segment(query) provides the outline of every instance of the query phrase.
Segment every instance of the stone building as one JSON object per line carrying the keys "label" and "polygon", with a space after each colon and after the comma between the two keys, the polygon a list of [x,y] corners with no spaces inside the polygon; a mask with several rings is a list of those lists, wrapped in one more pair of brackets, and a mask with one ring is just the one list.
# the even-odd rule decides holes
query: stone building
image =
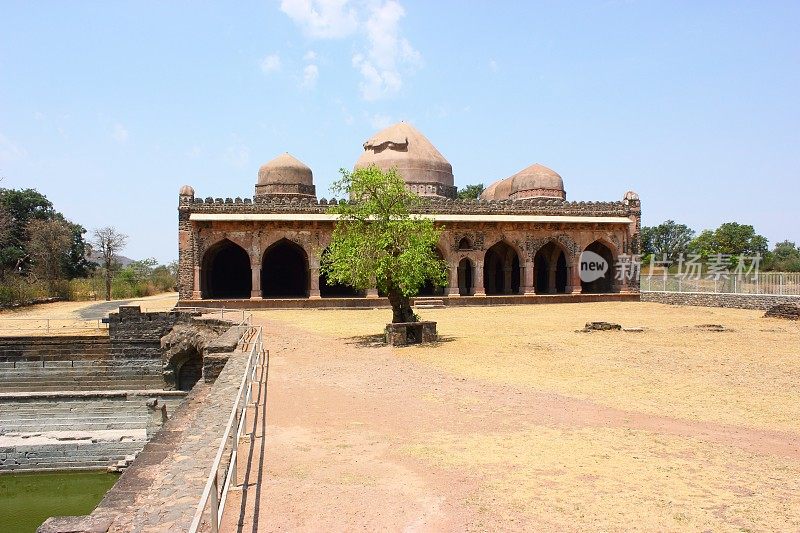
{"label": "stone building", "polygon": [[[376,165],[383,169],[396,168],[411,190],[430,200],[419,213],[431,217],[444,229],[436,250],[449,267],[449,284],[445,287],[424,286],[421,295],[440,295],[453,304],[507,302],[510,296],[521,302],[555,294],[565,295],[560,299],[585,300],[583,294],[627,294],[639,292],[635,283],[616,280],[614,265],[620,256],[639,253],[641,205],[637,194],[628,191],[619,202],[567,202],[563,180],[555,171],[536,163],[490,185],[478,200],[457,200],[452,166],[423,134],[406,122],[382,130],[366,142],[354,168]],[[225,306],[326,305],[326,299],[337,298],[338,304],[358,305],[357,300],[381,297],[374,288],[362,295],[345,286],[329,286],[318,268],[337,218],[327,210],[337,201],[317,198],[312,170],[287,152],[260,167],[253,198],[199,198],[191,186],[184,186],[179,193],[179,289],[181,302],[192,305],[226,299]],[[613,265],[602,278],[590,283],[580,281],[579,258],[585,249],[597,253]]]}

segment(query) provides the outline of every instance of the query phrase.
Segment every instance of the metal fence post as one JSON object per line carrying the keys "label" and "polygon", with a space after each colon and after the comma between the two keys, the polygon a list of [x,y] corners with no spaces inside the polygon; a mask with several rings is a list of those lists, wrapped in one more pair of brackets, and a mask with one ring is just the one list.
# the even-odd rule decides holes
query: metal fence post
{"label": "metal fence post", "polygon": [[212,533],[218,533],[219,529],[218,516],[219,508],[218,485],[218,476],[215,474],[214,479],[213,488],[210,495],[211,499],[211,529]]}

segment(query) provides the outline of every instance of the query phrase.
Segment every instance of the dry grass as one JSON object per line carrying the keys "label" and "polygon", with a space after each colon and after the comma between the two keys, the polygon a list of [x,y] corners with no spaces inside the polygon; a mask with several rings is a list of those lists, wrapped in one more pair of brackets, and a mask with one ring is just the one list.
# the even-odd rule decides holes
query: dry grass
{"label": "dry grass", "polygon": [[[80,317],[79,311],[98,304],[103,304],[103,301],[86,301],[76,302],[69,301],[43,304],[0,311],[0,336],[9,335],[58,335],[91,334],[104,335],[107,329],[98,326],[98,320],[85,320]],[[143,311],[165,311],[174,307],[177,302],[177,293],[168,293],[131,300],[119,300],[112,303],[131,305],[140,305]]]}
{"label": "dry grass", "polygon": [[[597,303],[491,307],[470,307],[422,311],[423,318],[438,321],[439,334],[447,340],[434,347],[413,347],[396,349],[398,354],[459,375],[555,392],[622,409],[681,418],[779,430],[800,431],[800,358],[796,352],[800,343],[800,323],[762,318],[762,311],[669,306],[645,303]],[[288,310],[260,312],[256,315],[290,323],[305,329],[341,339],[380,333],[389,315],[388,310]],[[645,328],[644,333],[612,332],[576,333],[587,321],[603,320]],[[731,331],[720,332],[706,331],[695,326],[712,323],[723,325]]]}

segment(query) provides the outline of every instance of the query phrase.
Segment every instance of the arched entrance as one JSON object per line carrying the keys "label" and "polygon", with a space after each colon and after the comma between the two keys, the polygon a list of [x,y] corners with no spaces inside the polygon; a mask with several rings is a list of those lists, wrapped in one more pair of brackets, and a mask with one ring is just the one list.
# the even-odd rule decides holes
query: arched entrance
{"label": "arched entrance", "polygon": [[176,363],[176,389],[183,391],[190,391],[201,378],[203,365],[202,356],[195,350],[193,349],[186,353],[184,358],[178,363]]}
{"label": "arched entrance", "polygon": [[287,239],[282,239],[272,245],[265,251],[262,262],[261,279],[262,294],[263,298],[292,297],[299,298],[308,297],[309,283],[309,271],[307,254],[301,246],[294,242]]}
{"label": "arched entrance", "polygon": [[[430,280],[426,280],[425,284],[421,287],[418,293],[419,296],[443,296],[445,292],[445,287],[436,285]],[[434,251],[439,260],[443,260],[443,255],[439,249],[435,247]]]}
{"label": "arched entrance", "polygon": [[227,239],[224,239],[207,250],[203,258],[201,272],[201,286],[203,298],[225,299],[244,298],[250,298],[251,294],[252,281],[250,260],[246,251],[238,245]]}
{"label": "arched entrance", "polygon": [[474,295],[474,269],[471,261],[467,258],[463,258],[458,265],[458,280],[459,294],[462,296]]}
{"label": "arched entrance", "polygon": [[520,262],[518,254],[510,245],[502,241],[497,243],[487,250],[484,261],[484,286],[487,295],[514,294],[520,294]]}
{"label": "arched entrance", "polygon": [[596,280],[589,282],[581,281],[582,293],[611,293],[616,292],[614,283],[615,267],[614,256],[610,248],[600,241],[595,241],[586,247],[585,251],[591,251],[601,256],[608,263],[608,268],[602,277]]}
{"label": "arched entrance", "polygon": [[[358,291],[351,286],[338,283],[328,284],[327,276],[321,272],[319,278],[319,284],[320,296],[323,298],[336,298],[359,297],[364,297],[365,293],[362,291]],[[328,252],[327,247],[322,254],[323,258]]]}
{"label": "arched entrance", "polygon": [[565,293],[568,281],[568,267],[566,259],[566,255],[562,248],[553,242],[549,242],[537,252],[534,259],[535,279],[536,294],[542,294]]}

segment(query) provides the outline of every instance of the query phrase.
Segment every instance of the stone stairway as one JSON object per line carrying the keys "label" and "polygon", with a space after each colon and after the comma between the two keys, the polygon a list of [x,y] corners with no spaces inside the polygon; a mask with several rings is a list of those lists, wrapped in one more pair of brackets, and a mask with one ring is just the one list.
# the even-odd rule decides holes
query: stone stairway
{"label": "stone stairway", "polygon": [[[137,454],[146,443],[148,425],[153,425],[153,416],[146,404],[149,395],[108,395],[108,393],[88,394],[80,396],[61,395],[24,397],[17,395],[0,396],[0,472],[7,471],[80,469],[104,469]],[[183,400],[183,396],[159,396],[156,390],[152,392],[167,406],[168,415],[172,413]]]}
{"label": "stone stairway", "polygon": [[438,309],[446,307],[444,301],[441,297],[419,297],[413,299],[413,307],[419,309]]}
{"label": "stone stairway", "polygon": [[159,389],[163,387],[163,381],[161,364],[159,360],[144,359],[142,360],[127,360],[118,362],[80,361],[30,361],[0,362],[0,392],[31,392],[72,390],[76,391],[95,390],[136,390]]}

